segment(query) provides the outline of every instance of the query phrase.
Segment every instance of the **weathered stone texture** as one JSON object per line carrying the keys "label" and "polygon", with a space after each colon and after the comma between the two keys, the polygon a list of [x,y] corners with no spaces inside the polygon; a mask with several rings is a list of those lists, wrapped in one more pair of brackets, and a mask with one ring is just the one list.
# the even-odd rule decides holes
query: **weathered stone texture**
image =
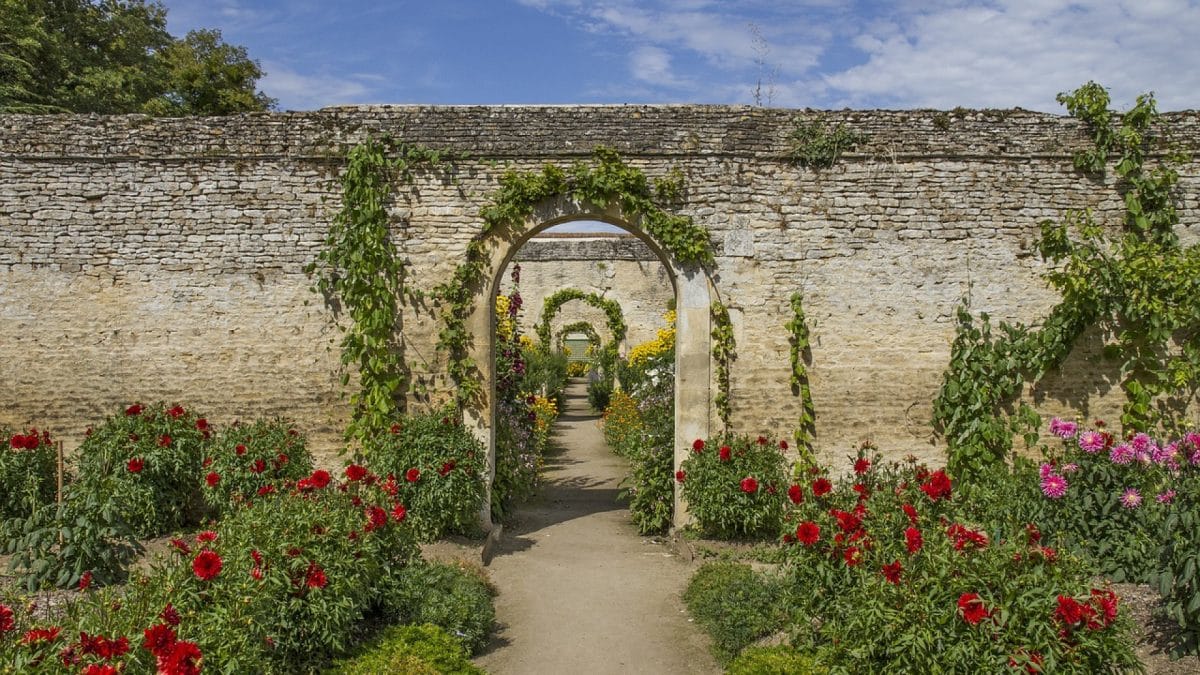
{"label": "weathered stone texture", "polygon": [[[425,292],[448,279],[480,226],[479,213],[505,170],[537,170],[545,161],[564,164],[586,157],[597,143],[612,146],[652,177],[680,169],[688,185],[681,211],[709,231],[717,250],[714,291],[730,307],[738,346],[733,372],[734,426],[749,433],[789,433],[800,408],[788,385],[788,296],[802,292],[813,332],[812,388],[818,415],[818,449],[838,459],[867,437],[889,452],[937,456],[926,421],[949,354],[955,306],[969,293],[973,309],[1003,320],[1037,321],[1056,300],[1038,276],[1046,269],[1034,250],[1039,221],[1084,206],[1116,224],[1121,206],[1110,180],[1097,182],[1073,171],[1070,154],[1088,141],[1075,120],[1024,111],[819,112],[708,106],[566,106],[562,107],[366,107],[205,119],[152,119],[136,116],[0,116],[0,423],[48,426],[77,443],[85,427],[132,400],[189,401],[218,422],[276,413],[294,416],[320,449],[334,447],[347,412],[337,383],[337,333],[302,269],[315,258],[338,200],[339,152],[373,132],[418,144],[465,153],[448,171],[419,174],[394,203],[396,245],[412,267],[407,283]],[[1071,357],[1076,373],[1047,380],[1039,392],[1042,410],[1112,416],[1120,401],[1102,375],[1095,344]],[[838,122],[869,137],[867,143],[824,172],[796,167],[780,159],[794,116]],[[529,259],[522,287],[532,321],[541,309],[533,289],[582,280],[616,298],[640,277],[670,284],[658,263],[614,258],[603,280],[583,273],[534,272],[552,264]],[[407,308],[404,321],[406,356],[417,380],[444,395],[444,358],[434,350],[439,323],[432,303]],[[1181,234],[1188,243],[1200,239],[1200,162],[1182,168]],[[1177,142],[1196,156],[1200,146],[1200,114],[1169,114]]]}

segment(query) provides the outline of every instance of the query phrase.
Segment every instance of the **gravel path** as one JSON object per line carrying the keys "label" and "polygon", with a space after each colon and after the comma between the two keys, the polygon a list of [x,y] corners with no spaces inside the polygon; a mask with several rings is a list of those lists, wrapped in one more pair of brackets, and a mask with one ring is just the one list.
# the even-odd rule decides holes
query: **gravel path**
{"label": "gravel path", "polygon": [[680,596],[692,570],[664,539],[639,537],[623,504],[617,502],[618,485],[626,470],[626,463],[606,448],[596,415],[588,410],[585,385],[577,379],[568,387],[565,408],[556,426],[556,450],[547,457],[544,483],[537,498],[518,507],[514,520],[505,528],[488,571],[499,592],[496,602],[499,629],[490,647],[474,661],[493,675],[521,674],[650,673],[661,675],[720,672],[708,651],[708,639],[687,618]]}

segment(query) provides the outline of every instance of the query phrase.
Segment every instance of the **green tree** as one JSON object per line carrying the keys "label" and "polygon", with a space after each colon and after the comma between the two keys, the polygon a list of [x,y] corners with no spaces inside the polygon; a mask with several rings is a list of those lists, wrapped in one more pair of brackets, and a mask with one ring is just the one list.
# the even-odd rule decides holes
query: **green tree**
{"label": "green tree", "polygon": [[166,93],[146,105],[145,112],[157,115],[221,115],[242,112],[267,110],[274,107],[276,101],[255,90],[255,84],[264,74],[257,62],[249,59],[245,48],[224,43],[219,30],[195,30],[170,45],[161,53],[160,59],[168,70],[170,87]]}
{"label": "green tree", "polygon": [[166,31],[166,7],[154,0],[0,0],[0,112],[33,113],[73,112],[111,114],[142,112],[159,115],[218,114],[271,108],[273,101],[255,90],[256,81],[262,74],[258,64],[248,58],[243,48],[224,44],[217,31],[195,31],[179,41]]}

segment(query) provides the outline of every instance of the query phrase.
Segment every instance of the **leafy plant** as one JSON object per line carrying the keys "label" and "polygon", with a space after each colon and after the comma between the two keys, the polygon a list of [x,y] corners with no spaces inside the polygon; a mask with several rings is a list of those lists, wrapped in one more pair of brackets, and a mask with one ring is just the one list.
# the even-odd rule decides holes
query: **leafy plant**
{"label": "leafy plant", "polygon": [[15,518],[26,518],[38,508],[55,500],[57,481],[57,455],[49,432],[30,429],[24,433],[15,433],[4,427],[0,427],[0,494],[6,495],[0,503],[0,522]]}
{"label": "leafy plant", "polygon": [[829,672],[828,668],[818,664],[812,656],[785,645],[767,647],[750,647],[742,650],[734,660],[728,664],[726,675],[822,675]]}
{"label": "leafy plant", "polygon": [[1165,615],[1181,628],[1178,641],[1173,647],[1173,653],[1177,656],[1188,654],[1200,656],[1200,481],[1193,470],[1193,476],[1180,484],[1175,497],[1175,507],[1164,520],[1161,536],[1162,546],[1158,571],[1154,576],[1154,584],[1163,598]]}
{"label": "leafy plant", "polygon": [[1011,449],[1012,434],[1028,432],[1039,420],[1024,404],[1011,415],[1013,404],[1025,380],[1038,378],[1062,362],[1086,328],[1098,326],[1109,343],[1105,352],[1120,363],[1122,388],[1126,396],[1121,422],[1125,432],[1148,431],[1157,426],[1178,430],[1182,411],[1195,400],[1200,378],[1200,246],[1180,246],[1174,230],[1179,221],[1176,207],[1179,155],[1154,156],[1162,143],[1156,132],[1161,124],[1152,95],[1141,95],[1132,109],[1118,117],[1109,110],[1109,95],[1103,88],[1092,82],[1058,97],[1072,115],[1083,120],[1092,137],[1092,147],[1076,155],[1075,168],[1096,175],[1112,166],[1121,179],[1115,183],[1125,208],[1121,232],[1116,235],[1096,222],[1090,211],[1068,211],[1061,221],[1043,220],[1038,248],[1043,258],[1057,266],[1044,277],[1063,299],[1038,327],[1000,323],[1001,335],[994,337],[986,314],[977,328],[965,309],[959,310],[959,325],[948,368],[934,405],[934,424],[947,438],[951,469],[969,478],[1003,462]]}
{"label": "leafy plant", "polygon": [[447,563],[434,562],[410,565],[398,571],[380,590],[381,612],[387,619],[401,623],[435,625],[452,635],[469,653],[479,653],[487,643],[493,629],[495,613],[493,601],[494,590],[487,581],[482,569],[462,563]]}
{"label": "leafy plant", "polygon": [[708,562],[701,566],[693,576],[684,592],[683,598],[690,614],[701,624],[713,639],[713,652],[721,662],[728,662],[756,640],[785,627],[787,614],[782,607],[783,593],[778,582],[755,572],[749,565],[723,562]]}
{"label": "leafy plant", "polygon": [[368,444],[366,467],[379,477],[392,477],[397,485],[397,496],[407,508],[410,528],[422,541],[433,541],[447,533],[469,533],[477,531],[483,496],[487,450],[463,424],[454,409],[446,408],[432,413],[404,416],[385,433],[372,438]]}
{"label": "leafy plant", "polygon": [[717,386],[714,403],[725,430],[729,431],[731,422],[731,379],[730,375],[732,361],[736,359],[736,344],[728,311],[724,304],[714,300],[710,309],[713,323],[711,332],[712,344],[712,357],[715,368],[715,374]]}
{"label": "leafy plant", "polygon": [[408,675],[481,675],[483,671],[471,664],[466,651],[458,641],[446,631],[433,624],[390,626],[370,642],[359,656],[339,661],[327,672],[331,674],[364,675],[378,675],[382,673],[404,673]]}
{"label": "leafy plant", "polygon": [[[393,200],[393,182],[411,183],[414,172],[438,167],[443,161],[442,153],[424,148],[370,139],[348,151],[346,168],[342,175],[342,207],[333,220],[322,250],[305,271],[318,274],[313,290],[321,293],[337,312],[344,309],[350,321],[342,324],[335,311],[335,320],[342,331],[341,363],[358,371],[358,389],[351,393],[352,416],[345,432],[346,440],[360,442],[387,429],[402,406],[402,398],[410,379],[402,343],[401,305],[410,295],[405,285],[407,269],[392,240],[393,218],[387,209]],[[350,371],[342,372],[342,386],[350,385]]]}
{"label": "leafy plant", "polygon": [[27,590],[31,592],[51,587],[66,588],[76,587],[87,573],[97,586],[125,581],[129,566],[144,549],[122,517],[111,496],[121,491],[112,477],[93,482],[88,490],[70,490],[62,504],[48,503],[36,508],[26,519],[12,521],[13,530],[4,547],[4,552],[12,555],[10,567]]}
{"label": "leafy plant", "polygon": [[306,446],[305,438],[286,419],[259,420],[247,425],[238,423],[220,430],[208,448],[204,468],[206,480],[202,494],[211,512],[218,515],[254,499],[263,491],[279,487],[285,482],[293,483],[310,474],[313,468],[312,457]]}
{"label": "leafy plant", "polygon": [[71,488],[72,492],[98,495],[108,502],[120,517],[140,537],[158,536],[199,521],[201,501],[202,463],[211,431],[206,419],[177,405],[170,408],[160,403],[147,406],[135,404],[112,416],[85,438],[79,449],[78,480]]}
{"label": "leafy plant", "polygon": [[811,361],[810,335],[803,307],[803,301],[801,293],[794,293],[790,300],[793,318],[784,325],[791,332],[790,341],[791,345],[790,356],[792,372],[791,379],[792,392],[801,398],[801,413],[794,435],[797,448],[803,459],[810,462],[814,459],[813,452],[813,443],[815,436],[815,412],[809,380],[807,368]]}
{"label": "leafy plant", "polygon": [[683,495],[688,505],[688,511],[704,533],[723,538],[746,537],[772,535],[778,531],[783,513],[782,493],[785,483],[784,460],[781,449],[768,443],[763,436],[756,440],[737,436],[723,436],[711,441],[695,440],[693,451],[681,466],[677,480],[681,480]]}
{"label": "leafy plant", "polygon": [[841,122],[831,129],[821,120],[805,121],[797,118],[788,139],[787,159],[797,165],[817,170],[832,167],[843,153],[867,142],[867,135],[848,130]]}

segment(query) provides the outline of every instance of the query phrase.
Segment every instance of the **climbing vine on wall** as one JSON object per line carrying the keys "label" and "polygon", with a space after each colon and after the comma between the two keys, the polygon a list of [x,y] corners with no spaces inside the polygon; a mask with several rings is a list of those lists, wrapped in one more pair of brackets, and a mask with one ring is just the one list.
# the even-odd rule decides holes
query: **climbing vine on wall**
{"label": "climbing vine on wall", "polygon": [[1175,205],[1178,166],[1184,158],[1162,152],[1161,124],[1152,94],[1140,96],[1131,110],[1119,116],[1110,111],[1108,91],[1091,81],[1073,92],[1058,97],[1072,115],[1084,121],[1092,136],[1092,147],[1074,156],[1075,168],[1089,174],[1103,174],[1112,164],[1125,211],[1121,228],[1105,227],[1088,211],[1068,211],[1060,221],[1042,221],[1038,248],[1043,258],[1057,265],[1045,278],[1063,297],[1039,328],[1000,323],[1000,336],[994,336],[986,313],[977,326],[965,307],[958,311],[959,330],[951,351],[951,362],[934,405],[934,421],[948,439],[951,469],[967,475],[1001,463],[1010,451],[1012,434],[1023,431],[1031,436],[1038,417],[1024,405],[1007,414],[1026,379],[1036,379],[1062,362],[1084,330],[1097,325],[1108,343],[1105,352],[1120,364],[1122,388],[1127,398],[1120,421],[1126,432],[1173,426],[1200,386],[1200,248],[1180,246],[1174,230],[1179,221]]}
{"label": "climbing vine on wall", "polygon": [[548,164],[539,172],[507,172],[501,177],[499,188],[480,213],[484,222],[481,232],[467,247],[465,259],[457,268],[451,281],[438,287],[434,294],[442,301],[442,326],[437,347],[448,354],[448,373],[457,385],[460,404],[479,394],[482,381],[477,366],[466,354],[472,337],[465,322],[476,300],[474,290],[482,281],[491,256],[486,243],[488,235],[501,228],[521,229],[538,204],[559,196],[604,207],[618,205],[626,217],[636,220],[641,228],[683,265],[707,266],[713,262],[712,247],[707,232],[688,217],[667,213],[660,204],[679,201],[683,188],[679,172],[672,172],[654,183],[640,170],[625,164],[614,149],[597,146],[591,162],[580,161],[567,169]]}
{"label": "climbing vine on wall", "polygon": [[807,368],[811,361],[810,335],[803,306],[802,295],[798,292],[792,295],[790,301],[793,317],[785,326],[791,333],[790,341],[791,345],[790,357],[792,370],[791,383],[793,394],[799,396],[801,401],[801,412],[794,435],[798,451],[806,459],[813,460],[813,443],[815,436],[815,410],[812,397]]}
{"label": "climbing vine on wall", "polygon": [[560,328],[557,334],[557,346],[562,349],[566,336],[573,333],[582,333],[586,335],[590,343],[594,346],[599,346],[602,341],[599,335],[590,322],[584,321],[579,321],[567,324]]}
{"label": "climbing vine on wall", "polygon": [[732,361],[736,359],[736,345],[728,309],[720,301],[714,301],[710,308],[712,323],[711,335],[712,339],[712,357],[715,363],[717,387],[714,402],[723,426],[728,431],[731,427],[731,380],[730,375]]}
{"label": "climbing vine on wall", "polygon": [[358,372],[358,389],[350,394],[352,415],[344,434],[347,442],[362,441],[388,428],[402,405],[402,396],[409,379],[401,337],[401,302],[417,293],[405,290],[406,265],[398,255],[391,236],[392,219],[387,210],[393,199],[394,183],[411,183],[414,170],[439,166],[444,160],[439,152],[373,138],[349,150],[341,179],[342,207],[335,216],[317,260],[306,267],[306,273],[317,275],[313,291],[320,292],[335,309],[335,320],[343,334],[341,342],[342,386],[350,385],[350,367]]}
{"label": "climbing vine on wall", "polygon": [[586,293],[578,289],[567,288],[559,290],[545,298],[540,323],[537,329],[539,340],[548,350],[551,346],[551,323],[561,306],[573,300],[579,300],[604,311],[607,318],[607,324],[612,336],[611,344],[613,348],[626,338],[627,328],[619,303],[595,293]]}
{"label": "climbing vine on wall", "polygon": [[832,167],[845,151],[851,150],[867,141],[867,135],[849,130],[841,122],[831,129],[821,120],[807,122],[799,118],[794,121],[794,126],[787,139],[788,147],[785,157],[793,163],[808,168],[817,170]]}

